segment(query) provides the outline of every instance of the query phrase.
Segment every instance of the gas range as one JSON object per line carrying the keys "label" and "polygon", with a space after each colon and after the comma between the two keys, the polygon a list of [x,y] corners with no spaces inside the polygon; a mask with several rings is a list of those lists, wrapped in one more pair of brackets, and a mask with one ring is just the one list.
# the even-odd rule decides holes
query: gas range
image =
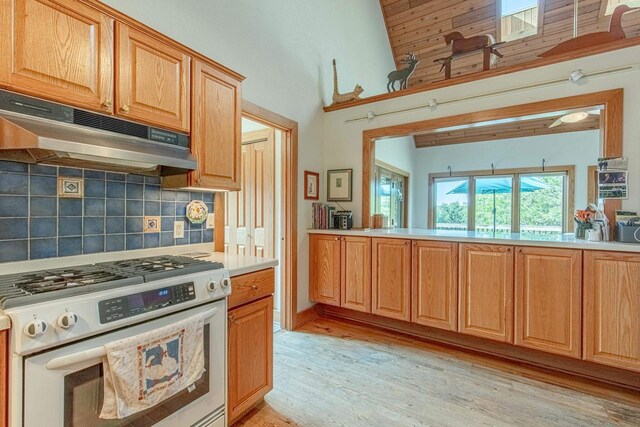
{"label": "gas range", "polygon": [[14,353],[24,355],[58,346],[124,326],[164,316],[190,307],[225,298],[231,291],[229,274],[222,264],[181,256],[156,256],[61,268],[46,269],[0,276],[0,307],[12,320],[12,334],[11,346]]}

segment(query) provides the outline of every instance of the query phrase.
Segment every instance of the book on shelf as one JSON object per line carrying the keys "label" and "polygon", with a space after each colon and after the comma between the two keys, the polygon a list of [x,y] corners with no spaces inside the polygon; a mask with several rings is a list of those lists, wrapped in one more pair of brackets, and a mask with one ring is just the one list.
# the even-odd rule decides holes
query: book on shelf
{"label": "book on shelf", "polygon": [[318,202],[314,202],[312,205],[312,229],[330,229],[334,228],[334,219],[335,207],[322,203]]}

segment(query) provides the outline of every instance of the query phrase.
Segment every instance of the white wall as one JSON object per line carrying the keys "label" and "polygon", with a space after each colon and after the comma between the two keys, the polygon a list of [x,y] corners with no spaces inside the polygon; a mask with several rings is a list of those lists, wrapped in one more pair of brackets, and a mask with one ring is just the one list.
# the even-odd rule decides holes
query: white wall
{"label": "white wall", "polygon": [[[354,197],[352,203],[344,204],[345,209],[353,209],[355,226],[361,225],[362,194],[360,190],[362,179],[362,134],[363,130],[502,107],[619,88],[624,88],[624,114],[623,145],[624,155],[628,157],[632,183],[637,181],[633,174],[640,169],[640,73],[640,69],[612,75],[587,78],[586,84],[576,85],[567,81],[568,76],[574,69],[582,69],[585,74],[640,63],[640,46],[626,49],[482,80],[383,101],[328,113],[325,123],[325,148],[324,152],[325,168],[349,167],[354,169]],[[462,101],[439,106],[434,112],[427,108],[383,116],[370,121],[366,120],[346,123],[346,120],[367,116],[367,112],[371,111],[377,114],[401,109],[426,105],[430,97],[442,102],[520,87],[525,84],[546,83],[557,79],[563,82],[532,89],[523,89],[467,101]],[[640,185],[630,185],[630,198],[622,203],[626,209],[640,210]]]}
{"label": "white wall", "polygon": [[325,115],[321,109],[324,99],[329,99],[332,92],[331,59],[337,60],[340,75],[341,91],[350,91],[357,82],[365,88],[364,96],[386,91],[386,74],[395,68],[378,0],[192,0],[188,1],[180,0],[103,0],[109,5],[242,74],[247,78],[243,85],[243,98],[291,119],[299,123],[298,230],[298,311],[303,310],[311,305],[308,300],[308,238],[305,231],[310,225],[310,203],[302,198],[303,175],[304,169],[323,173],[327,168],[323,165]]}
{"label": "white wall", "polygon": [[489,170],[493,162],[495,169],[534,167],[541,167],[543,157],[547,166],[576,165],[575,209],[583,209],[587,202],[587,166],[596,165],[600,150],[600,130],[592,131],[576,132],[463,144],[424,148],[416,150],[414,189],[414,220],[412,224],[414,228],[427,228],[428,222],[427,182],[429,173],[448,172],[447,166],[451,166],[453,171]]}
{"label": "white wall", "polygon": [[[409,173],[409,196],[408,213],[408,224],[414,224],[415,202],[416,198],[414,181],[416,182],[415,168],[416,150],[414,138],[409,136],[385,139],[376,142],[376,159],[396,167],[404,171]],[[354,188],[358,188],[358,182],[354,182]]]}

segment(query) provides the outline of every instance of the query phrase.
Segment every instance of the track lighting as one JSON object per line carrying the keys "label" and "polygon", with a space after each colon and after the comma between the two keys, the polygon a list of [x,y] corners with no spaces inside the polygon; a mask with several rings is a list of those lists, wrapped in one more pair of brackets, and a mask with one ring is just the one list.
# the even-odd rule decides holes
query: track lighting
{"label": "track lighting", "polygon": [[575,83],[579,83],[585,76],[581,69],[577,69],[570,73],[569,77],[569,81]]}
{"label": "track lighting", "polygon": [[433,111],[433,110],[437,109],[438,105],[436,99],[432,98],[430,100],[429,98],[428,104],[429,108]]}
{"label": "track lighting", "polygon": [[376,116],[376,115],[373,111],[369,111],[368,113],[367,111],[367,118],[369,121],[373,120]]}

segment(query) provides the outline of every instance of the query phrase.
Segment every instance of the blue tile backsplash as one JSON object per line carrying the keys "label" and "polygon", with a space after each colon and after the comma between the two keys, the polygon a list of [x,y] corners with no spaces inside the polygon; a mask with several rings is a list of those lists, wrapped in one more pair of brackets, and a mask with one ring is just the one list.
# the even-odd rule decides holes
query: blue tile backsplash
{"label": "blue tile backsplash", "polygon": [[[148,248],[153,248],[213,241],[213,230],[189,222],[186,218],[186,205],[192,200],[203,200],[213,213],[213,193],[162,190],[160,178],[71,168],[0,161],[0,262],[4,262]],[[57,198],[57,176],[84,177],[84,199]],[[143,216],[161,216],[161,233],[143,233]],[[185,221],[185,238],[173,239],[173,223],[177,220]]]}

